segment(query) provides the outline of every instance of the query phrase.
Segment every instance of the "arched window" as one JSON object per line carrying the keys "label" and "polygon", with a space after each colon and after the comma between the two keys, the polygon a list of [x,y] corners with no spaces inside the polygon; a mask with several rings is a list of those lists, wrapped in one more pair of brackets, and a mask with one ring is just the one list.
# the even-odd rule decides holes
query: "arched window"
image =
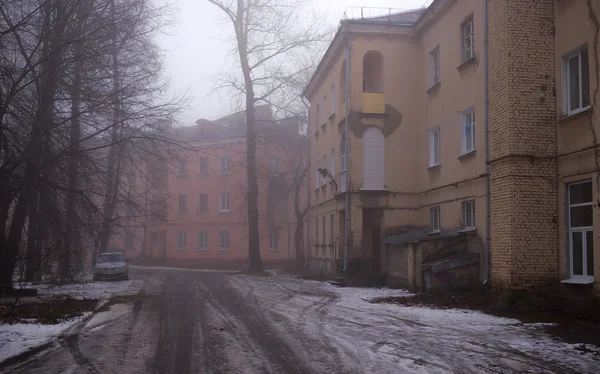
{"label": "arched window", "polygon": [[385,187],[385,139],[381,130],[375,127],[370,127],[364,132],[363,139],[363,158],[362,189],[367,190],[383,190]]}
{"label": "arched window", "polygon": [[381,53],[377,51],[369,51],[364,55],[363,62],[363,92],[374,93],[380,93],[384,92],[383,81],[383,57]]}

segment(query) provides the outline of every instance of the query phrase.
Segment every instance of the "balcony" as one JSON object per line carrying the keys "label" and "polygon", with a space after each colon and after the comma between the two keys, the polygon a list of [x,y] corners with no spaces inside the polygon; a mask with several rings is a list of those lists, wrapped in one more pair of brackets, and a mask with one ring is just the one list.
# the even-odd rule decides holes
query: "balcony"
{"label": "balcony", "polygon": [[363,94],[362,113],[367,114],[385,114],[385,100],[384,93],[364,92]]}

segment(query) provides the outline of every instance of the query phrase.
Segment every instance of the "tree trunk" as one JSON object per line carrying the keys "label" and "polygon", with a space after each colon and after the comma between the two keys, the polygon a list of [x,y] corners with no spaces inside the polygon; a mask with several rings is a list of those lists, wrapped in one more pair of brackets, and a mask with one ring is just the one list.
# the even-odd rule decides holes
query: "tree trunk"
{"label": "tree trunk", "polygon": [[39,209],[39,190],[35,190],[32,194],[29,205],[29,214],[27,236],[27,250],[26,257],[25,280],[26,282],[30,282],[34,281],[34,277],[36,270],[36,253],[38,237],[38,223],[39,219],[38,215]]}

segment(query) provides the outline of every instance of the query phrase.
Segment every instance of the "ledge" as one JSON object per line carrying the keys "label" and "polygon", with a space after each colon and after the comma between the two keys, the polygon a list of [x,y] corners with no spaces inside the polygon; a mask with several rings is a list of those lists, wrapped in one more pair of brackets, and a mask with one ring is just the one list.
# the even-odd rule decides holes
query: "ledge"
{"label": "ledge", "polygon": [[230,250],[228,249],[230,248],[220,248],[217,250],[225,252]]}
{"label": "ledge", "polygon": [[437,164],[432,166],[431,166],[426,169],[430,172],[437,171],[441,169],[441,164]]}
{"label": "ledge", "polygon": [[390,191],[390,190],[386,188],[378,190],[370,190],[359,188],[358,190],[359,192],[368,193],[389,193]]}
{"label": "ledge", "polygon": [[473,157],[476,155],[476,149],[473,150],[468,152],[460,155],[459,157],[458,155],[458,160],[462,161],[462,160]]}
{"label": "ledge", "polygon": [[475,227],[468,227],[458,231],[458,233],[473,233],[477,232],[477,228]]}
{"label": "ledge", "polygon": [[470,59],[464,62],[460,65],[457,68],[458,71],[462,71],[468,67],[469,66],[474,65],[477,60],[477,59],[475,56]]}
{"label": "ledge", "polygon": [[325,129],[327,125],[327,122],[323,122],[325,123],[321,124],[321,126],[320,126],[322,130],[326,130]]}
{"label": "ledge", "polygon": [[188,249],[184,247],[182,248],[177,248],[177,251],[185,251]]}
{"label": "ledge", "polygon": [[576,119],[580,117],[582,117],[587,116],[585,115],[591,116],[594,110],[593,106],[589,106],[569,115],[564,116],[557,119],[556,122],[560,124],[566,123]]}
{"label": "ledge", "polygon": [[441,233],[441,229],[436,229],[438,230],[433,230],[426,234],[427,236],[431,236],[440,234]]}
{"label": "ledge", "polygon": [[334,121],[333,120],[335,117],[335,112],[333,113],[331,113],[328,118],[330,121]]}
{"label": "ledge", "polygon": [[208,248],[197,248],[196,250],[201,252],[205,252],[208,251]]}
{"label": "ledge", "polygon": [[593,278],[569,278],[571,279],[567,279],[561,280],[560,284],[561,283],[564,284],[574,284],[587,285],[595,283]]}
{"label": "ledge", "polygon": [[439,89],[441,85],[441,81],[437,83],[429,88],[426,92],[429,95],[435,92]]}

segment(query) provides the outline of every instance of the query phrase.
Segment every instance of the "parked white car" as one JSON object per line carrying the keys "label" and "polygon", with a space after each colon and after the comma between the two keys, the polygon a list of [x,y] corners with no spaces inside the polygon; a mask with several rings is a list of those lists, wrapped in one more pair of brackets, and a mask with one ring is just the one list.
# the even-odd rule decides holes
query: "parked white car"
{"label": "parked white car", "polygon": [[120,279],[125,280],[129,278],[129,268],[127,262],[128,262],[122,254],[117,252],[105,253],[100,254],[93,268],[93,281],[104,279]]}

